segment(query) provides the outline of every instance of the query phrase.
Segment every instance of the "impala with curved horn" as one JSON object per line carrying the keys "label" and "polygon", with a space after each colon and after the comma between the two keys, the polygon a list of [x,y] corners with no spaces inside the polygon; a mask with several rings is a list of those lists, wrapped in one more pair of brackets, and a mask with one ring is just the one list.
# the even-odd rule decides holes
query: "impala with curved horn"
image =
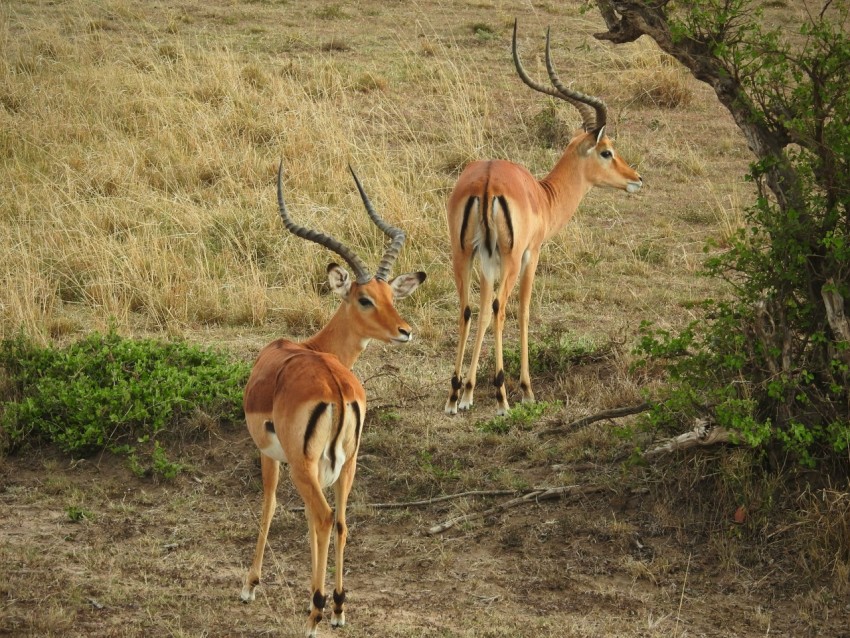
{"label": "impala with curved horn", "polygon": [[[521,355],[520,387],[523,401],[533,400],[528,360],[528,330],[531,292],[542,243],[558,232],[572,218],[585,194],[593,187],[599,185],[635,192],[643,186],[641,176],[616,154],[611,139],[606,136],[607,108],[602,100],[563,86],[551,61],[549,33],[547,29],[545,57],[551,88],[534,82],[522,66],[517,51],[517,24],[513,29],[512,52],[517,72],[524,83],[534,90],[563,100],[574,106],[581,115],[584,129],[574,136],[559,160],[546,177],[538,181],[524,166],[504,160],[475,161],[464,169],[448,200],[447,217],[451,246],[453,271],[460,304],[459,341],[450,394],[444,409],[449,414],[472,407],[478,364],[485,332],[494,318],[495,390],[498,414],[504,414],[509,407],[505,389],[502,342],[507,299],[519,279],[519,320]],[[480,260],[480,304],[476,338],[466,378],[462,374],[465,349],[469,335],[472,311],[469,303],[472,263],[477,254]],[[499,284],[494,300],[494,287],[498,278]]]}
{"label": "impala with curved horn", "polygon": [[[344,626],[343,554],[347,536],[345,510],[356,469],[357,456],[366,410],[366,398],[362,385],[350,369],[371,339],[400,343],[411,340],[411,327],[399,315],[393,302],[412,293],[426,277],[424,272],[409,273],[388,280],[392,266],[405,240],[404,232],[386,223],[377,215],[356,175],[351,171],[370,219],[391,239],[374,277],[353,251],[328,235],[295,224],[287,212],[283,197],[282,162],[278,172],[277,190],[280,215],[287,230],[297,236],[319,244],[338,254],[355,271],[353,283],[345,269],[332,262],[328,267],[329,288],[344,300],[325,328],[301,343],[278,338],[259,353],[244,391],[244,409],[249,433],[260,451],[263,486],[263,504],[259,535],[253,560],[240,595],[244,603],[254,600],[256,586],[260,580],[264,551],[274,510],[281,462],[288,463],[293,482],[305,505],[312,560],[311,602],[306,635],[314,637],[326,604],[325,580],[331,531],[336,530],[336,567],[331,626]],[[334,485],[336,516],[325,498],[323,490]]]}

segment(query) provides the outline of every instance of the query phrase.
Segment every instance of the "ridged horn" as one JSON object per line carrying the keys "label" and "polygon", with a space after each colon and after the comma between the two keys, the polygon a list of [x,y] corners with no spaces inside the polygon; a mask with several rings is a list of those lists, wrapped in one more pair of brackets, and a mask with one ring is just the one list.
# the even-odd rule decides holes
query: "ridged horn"
{"label": "ridged horn", "polygon": [[[574,105],[581,113],[585,131],[592,131],[597,130],[605,126],[607,122],[607,107],[601,99],[566,87],[562,84],[555,70],[551,59],[550,48],[550,31],[547,27],[545,57],[548,74],[553,85],[560,94],[562,98]],[[591,108],[595,116],[591,114]]]}
{"label": "ridged horn", "polygon": [[389,277],[392,267],[405,241],[405,235],[404,231],[389,224],[378,215],[371,203],[359,179],[350,164],[349,169],[353,177],[365,207],[369,216],[375,225],[391,239],[391,243],[387,248],[382,258],[376,273],[375,277],[382,280],[387,281]]}
{"label": "ridged horn", "polygon": [[568,88],[563,85],[556,73],[552,63],[550,49],[550,32],[547,28],[546,41],[546,52],[545,59],[548,73],[554,88],[547,87],[532,80],[525,70],[520,61],[517,49],[517,20],[515,20],[513,31],[512,46],[512,53],[515,66],[519,76],[526,85],[535,90],[544,94],[561,99],[569,103],[579,111],[582,119],[582,127],[587,131],[595,130],[605,125],[607,118],[607,108],[603,101],[598,98]]}
{"label": "ridged horn", "polygon": [[358,258],[356,254],[337,240],[330,236],[298,225],[294,223],[287,212],[283,196],[282,177],[282,160],[278,170],[277,192],[280,215],[287,230],[297,236],[316,243],[338,254],[352,269],[358,284],[365,284],[373,278],[364,263]]}

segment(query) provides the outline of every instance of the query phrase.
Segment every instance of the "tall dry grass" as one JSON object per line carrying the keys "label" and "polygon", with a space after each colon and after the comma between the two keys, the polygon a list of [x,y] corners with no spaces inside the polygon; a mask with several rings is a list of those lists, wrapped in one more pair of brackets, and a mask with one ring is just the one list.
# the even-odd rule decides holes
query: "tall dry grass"
{"label": "tall dry grass", "polygon": [[[380,254],[383,238],[367,223],[346,167],[355,166],[379,210],[413,237],[397,268],[430,266],[444,258],[440,253],[443,180],[435,165],[471,158],[483,145],[474,139],[485,128],[473,120],[479,95],[455,63],[434,64],[425,78],[435,108],[448,116],[443,126],[431,132],[427,150],[398,105],[380,90],[370,94],[367,114],[346,65],[330,57],[270,59],[188,40],[167,41],[161,34],[146,34],[143,22],[132,47],[79,4],[78,13],[65,16],[64,28],[57,29],[48,15],[21,34],[16,13],[4,9],[0,26],[2,158],[2,189],[7,194],[0,210],[0,239],[6,247],[2,270],[0,334],[21,330],[44,338],[104,325],[111,319],[129,329],[166,331],[207,324],[261,325],[272,311],[313,326],[329,314],[317,288],[330,255],[313,245],[283,234],[275,212],[273,180],[280,157],[285,169],[284,189],[293,215],[301,222],[341,237],[372,263]],[[402,51],[410,68],[418,65],[416,51]]]}
{"label": "tall dry grass", "polygon": [[[385,239],[367,222],[346,166],[354,165],[378,209],[410,236],[396,270],[425,269],[433,276],[413,304],[426,333],[442,334],[442,323],[455,312],[444,229],[444,201],[455,175],[467,162],[480,157],[509,157],[544,175],[561,153],[535,137],[533,120],[552,106],[516,83],[507,52],[491,61],[471,32],[449,37],[423,14],[416,27],[422,38],[399,36],[370,56],[323,46],[304,52],[307,36],[296,26],[283,31],[254,25],[243,38],[213,38],[190,9],[158,9],[117,0],[101,7],[71,2],[49,12],[15,2],[0,9],[0,187],[6,195],[0,203],[0,239],[5,247],[0,272],[0,337],[21,330],[45,340],[105,327],[110,321],[127,331],[182,334],[207,327],[258,327],[273,319],[291,334],[315,329],[335,307],[321,289],[328,252],[283,233],[275,211],[274,178],[279,159],[283,161],[285,195],[295,219],[341,238],[374,264]],[[622,153],[646,173],[655,141],[635,137],[622,117],[623,105],[655,87],[670,63],[639,48],[601,49],[598,45],[568,72],[589,89],[613,97]],[[580,227],[560,241],[572,261],[611,254],[598,234]],[[542,76],[542,29],[530,24],[522,45],[529,69]],[[506,43],[510,18],[499,13],[486,31]],[[574,43],[561,35],[562,61],[575,63]],[[244,18],[210,9],[207,17],[226,25]],[[556,294],[574,283],[552,266]],[[341,26],[349,17],[312,14],[309,19]],[[566,106],[565,127],[578,116]],[[634,262],[634,250],[613,252]],[[272,18],[277,7],[258,7]],[[640,87],[650,75],[653,87]]]}

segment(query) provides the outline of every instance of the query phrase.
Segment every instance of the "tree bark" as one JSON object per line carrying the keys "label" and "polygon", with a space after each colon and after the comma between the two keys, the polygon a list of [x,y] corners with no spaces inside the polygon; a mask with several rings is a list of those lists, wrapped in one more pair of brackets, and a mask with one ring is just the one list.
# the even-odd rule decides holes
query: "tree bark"
{"label": "tree bark", "polygon": [[744,136],[751,151],[759,159],[773,158],[775,162],[766,172],[765,177],[768,187],[775,196],[781,209],[803,211],[803,199],[797,174],[784,157],[783,150],[791,141],[788,131],[768,127],[762,118],[756,117],[757,111],[752,105],[750,98],[736,77],[736,70],[729,68],[712,50],[715,43],[686,37],[676,40],[671,32],[664,0],[595,0],[600,12],[607,25],[608,31],[593,34],[597,39],[620,43],[633,42],[644,34],[654,40],[660,48],[683,64],[696,78],[712,87],[720,102],[727,108]]}

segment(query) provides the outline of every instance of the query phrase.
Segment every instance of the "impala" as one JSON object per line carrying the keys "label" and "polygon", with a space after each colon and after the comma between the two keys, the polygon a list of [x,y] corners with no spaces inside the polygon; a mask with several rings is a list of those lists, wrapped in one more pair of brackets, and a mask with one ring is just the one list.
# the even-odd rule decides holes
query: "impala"
{"label": "impala", "polygon": [[[366,409],[365,391],[350,369],[371,339],[404,344],[411,339],[411,328],[399,315],[393,302],[412,293],[426,277],[424,272],[409,273],[388,280],[390,270],[405,240],[404,232],[385,223],[375,211],[353,170],[354,179],[370,218],[391,240],[374,277],[354,252],[330,236],[296,225],[288,215],[283,197],[282,163],[278,173],[277,191],[280,216],[288,232],[317,243],[338,254],[354,270],[354,282],[345,269],[332,262],[327,271],[330,289],[344,300],[325,328],[300,344],[280,338],[267,345],[258,355],[244,392],[244,409],[249,433],[260,451],[263,486],[263,502],[260,529],[253,561],[244,582],[240,598],[246,603],[254,600],[271,521],[276,505],[276,494],[281,462],[288,463],[293,483],[305,505],[312,562],[311,600],[306,636],[314,636],[326,604],[325,581],[332,528],[336,533],[336,568],[331,625],[337,627],[345,624],[343,574],[343,555],[347,537],[346,506],[356,469],[357,456]],[[334,485],[336,516],[322,490]]]}
{"label": "impala", "polygon": [[[564,100],[574,106],[581,114],[583,127],[572,139],[559,160],[546,177],[538,181],[524,166],[504,160],[475,161],[464,169],[448,200],[447,213],[454,277],[460,303],[459,340],[450,395],[445,405],[445,413],[453,414],[472,406],[478,364],[485,333],[494,317],[495,394],[498,414],[504,414],[509,407],[504,385],[502,338],[508,297],[519,278],[519,322],[521,357],[520,387],[523,401],[533,400],[528,360],[528,332],[531,292],[541,246],[571,219],[585,194],[596,185],[621,189],[633,194],[642,187],[642,178],[614,150],[611,139],[604,134],[608,109],[602,100],[563,86],[551,61],[549,33],[547,29],[545,60],[552,87],[542,86],[530,78],[520,62],[517,50],[517,24],[513,30],[512,53],[517,72],[524,83],[534,90]],[[480,303],[476,338],[465,380],[462,369],[472,313],[469,303],[472,265],[477,254],[480,261]],[[500,282],[493,298],[496,279]]]}

